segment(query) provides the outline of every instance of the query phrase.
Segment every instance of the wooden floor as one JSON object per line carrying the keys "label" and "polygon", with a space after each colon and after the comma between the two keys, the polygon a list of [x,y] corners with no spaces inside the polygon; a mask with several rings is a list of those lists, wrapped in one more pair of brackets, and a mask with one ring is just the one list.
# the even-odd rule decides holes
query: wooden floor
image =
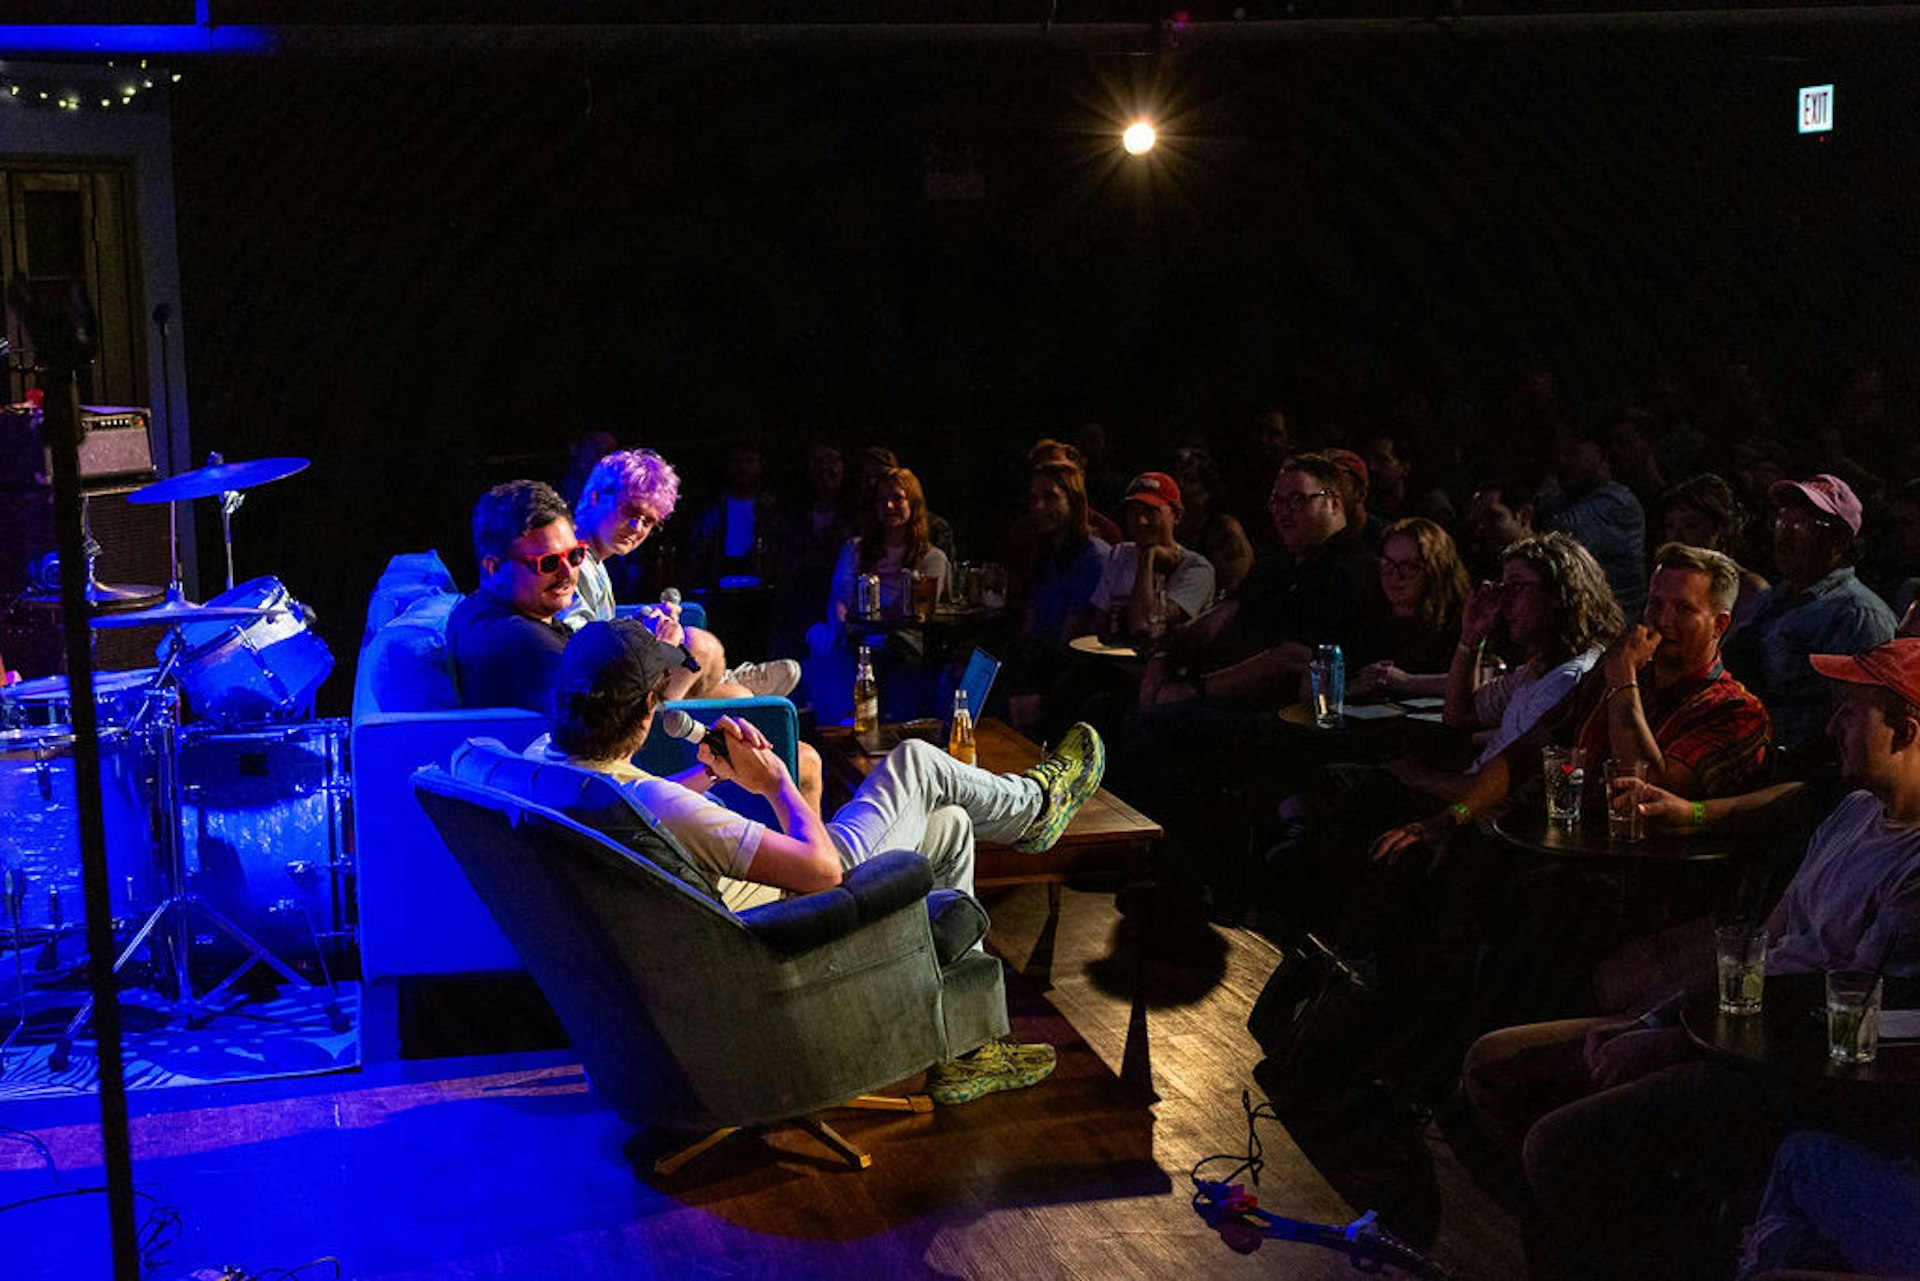
{"label": "wooden floor", "polygon": [[[1256,935],[1208,926],[1152,893],[1065,893],[1057,933],[1046,930],[1044,886],[985,892],[996,925],[989,942],[1007,961],[1015,1035],[1058,1045],[1061,1068],[1046,1084],[923,1115],[839,1112],[833,1124],[873,1153],[873,1169],[850,1172],[798,1132],[725,1144],[670,1181],[637,1176],[629,1129],[594,1103],[567,1052],[376,1063],[351,1076],[134,1095],[136,1180],[155,1225],[178,1220],[155,1277],[216,1276],[228,1264],[259,1274],[338,1257],[342,1276],[402,1278],[604,1278],[713,1276],[1060,1277],[1351,1277],[1346,1256],[1298,1242],[1266,1241],[1251,1255],[1236,1254],[1192,1211],[1189,1169],[1202,1157],[1245,1150],[1244,1090],[1260,1101],[1245,1016],[1277,958]],[[37,1136],[53,1165],[26,1141],[0,1141],[0,1204],[3,1229],[6,1278],[107,1277],[101,1198],[53,1194],[102,1182],[91,1099],[16,1106],[0,1122]],[[1438,1144],[1423,1176],[1440,1185],[1437,1252],[1454,1276],[1519,1276],[1511,1223],[1463,1183]],[[1307,1220],[1342,1224],[1355,1213],[1279,1127],[1262,1124],[1267,1169],[1257,1193],[1264,1209]],[[327,1264],[298,1275],[331,1276]]]}

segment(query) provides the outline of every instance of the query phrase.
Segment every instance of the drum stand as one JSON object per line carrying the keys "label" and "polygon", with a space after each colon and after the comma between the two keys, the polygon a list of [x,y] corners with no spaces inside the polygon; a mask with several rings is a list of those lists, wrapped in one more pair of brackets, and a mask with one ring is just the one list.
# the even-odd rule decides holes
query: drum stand
{"label": "drum stand", "polygon": [[[165,896],[149,914],[113,962],[112,973],[119,974],[151,936],[164,922],[167,965],[172,972],[174,999],[164,1007],[194,1028],[225,1011],[223,1000],[238,980],[256,964],[265,964],[290,982],[316,987],[203,898],[186,888],[185,854],[180,836],[182,800],[178,776],[178,728],[171,719],[164,723],[162,750],[158,752],[161,811],[167,823],[163,842]],[[196,911],[248,952],[246,958],[203,995],[194,993],[189,965],[190,919]],[[140,710],[130,722],[129,733],[137,730],[156,705],[187,647],[178,623],[168,630],[165,656]],[[50,1071],[63,1072],[69,1067],[74,1039],[93,1014],[93,1002],[90,997],[63,1032],[47,1059]],[[331,1030],[344,1033],[351,1025],[328,973],[326,1013]]]}

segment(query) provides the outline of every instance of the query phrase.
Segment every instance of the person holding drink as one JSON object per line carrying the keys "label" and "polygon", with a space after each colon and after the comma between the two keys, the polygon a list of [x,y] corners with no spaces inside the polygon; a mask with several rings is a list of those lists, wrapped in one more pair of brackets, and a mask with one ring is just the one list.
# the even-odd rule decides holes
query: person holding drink
{"label": "person holding drink", "polygon": [[[1670,1251],[1691,1227],[1673,1220],[1673,1204],[1645,1174],[1679,1164],[1707,1164],[1718,1175],[1763,1171],[1774,1144],[1795,1126],[1831,1118],[1813,1092],[1695,1057],[1674,1013],[1685,995],[1717,981],[1717,943],[1703,920],[1643,946],[1638,1013],[1508,1028],[1482,1037],[1469,1053],[1463,1080],[1464,1096],[1484,1132],[1524,1146],[1526,1172],[1563,1253],[1576,1260],[1624,1239],[1653,1251]],[[1864,976],[1859,1002],[1829,1024],[1847,1061],[1859,1061],[1870,996],[1880,977],[1920,976],[1920,639],[1899,638],[1856,655],[1813,655],[1810,662],[1834,694],[1827,726],[1849,791],[1813,833],[1798,870],[1764,924],[1766,975],[1827,972],[1845,997],[1849,974]],[[1652,831],[1683,832],[1776,804],[1804,786],[1796,783],[1710,801],[1694,802],[1652,782],[1624,778],[1614,785],[1616,805],[1631,806]],[[1877,1126],[1877,1119],[1856,1111],[1852,1124]]]}

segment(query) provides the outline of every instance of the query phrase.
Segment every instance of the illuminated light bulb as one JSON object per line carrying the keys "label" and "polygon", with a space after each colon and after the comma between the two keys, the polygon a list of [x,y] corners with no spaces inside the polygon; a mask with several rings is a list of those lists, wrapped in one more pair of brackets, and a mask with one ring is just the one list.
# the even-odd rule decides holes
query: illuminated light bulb
{"label": "illuminated light bulb", "polygon": [[179,83],[183,77],[182,73],[173,73],[171,76],[171,82],[175,83]]}
{"label": "illuminated light bulb", "polygon": [[1122,144],[1128,154],[1137,156],[1145,154],[1153,148],[1157,140],[1157,133],[1153,126],[1145,121],[1138,121],[1128,127],[1122,135]]}

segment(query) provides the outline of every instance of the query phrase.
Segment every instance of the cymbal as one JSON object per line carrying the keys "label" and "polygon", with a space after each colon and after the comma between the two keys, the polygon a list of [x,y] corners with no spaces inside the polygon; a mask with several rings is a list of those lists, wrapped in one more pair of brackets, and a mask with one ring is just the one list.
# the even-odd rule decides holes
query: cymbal
{"label": "cymbal", "polygon": [[215,497],[226,492],[253,488],[303,471],[310,465],[308,458],[276,457],[245,462],[212,464],[159,481],[127,494],[124,501],[137,504],[149,504]]}
{"label": "cymbal", "polygon": [[203,606],[170,593],[162,603],[146,608],[96,616],[89,621],[93,629],[116,629],[158,625],[171,626],[193,623],[254,620],[285,612],[284,608],[241,606]]}
{"label": "cymbal", "polygon": [[[107,610],[131,607],[149,601],[158,601],[164,594],[164,588],[159,586],[132,584],[114,584],[94,582],[88,585],[86,592],[87,602],[96,609]],[[59,590],[32,589],[22,594],[22,601],[32,604],[60,604],[61,596]]]}

